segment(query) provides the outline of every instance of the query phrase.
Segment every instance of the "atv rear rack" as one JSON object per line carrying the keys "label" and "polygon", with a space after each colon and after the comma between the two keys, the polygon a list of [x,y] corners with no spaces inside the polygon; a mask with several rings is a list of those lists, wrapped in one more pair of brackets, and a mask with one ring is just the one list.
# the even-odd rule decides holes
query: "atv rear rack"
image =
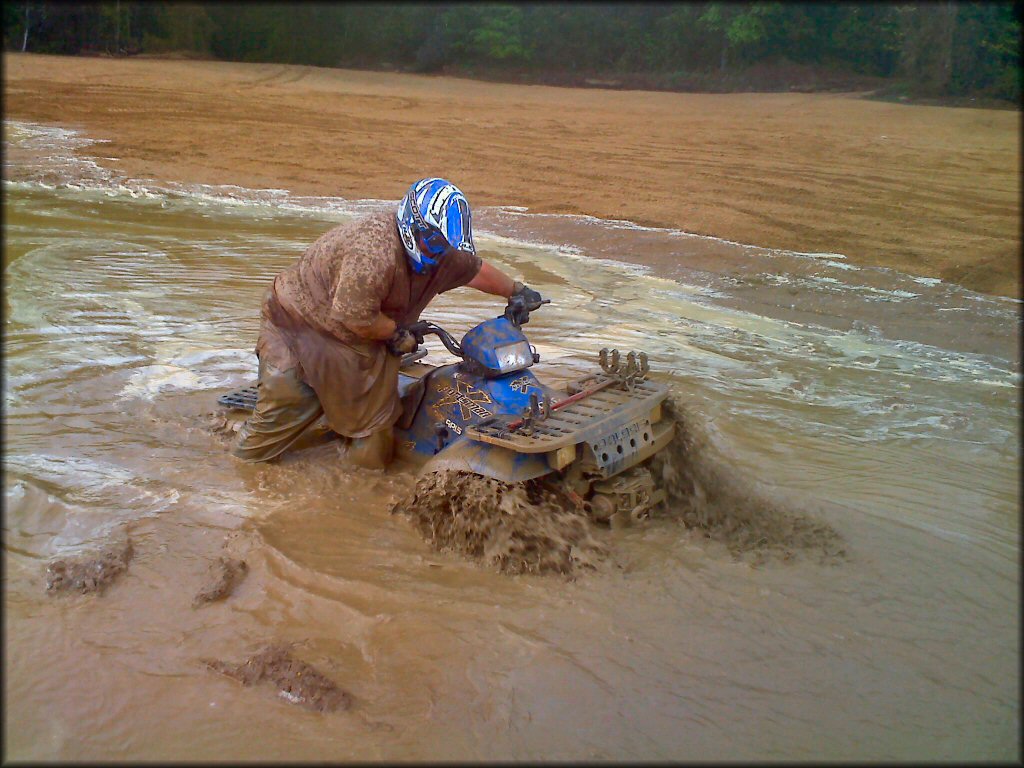
{"label": "atv rear rack", "polygon": [[253,385],[232,392],[218,397],[217,403],[226,407],[247,410],[254,410],[257,399],[257,387]]}
{"label": "atv rear rack", "polygon": [[[230,408],[245,410],[255,410],[258,394],[257,385],[253,384],[218,397],[218,404]],[[410,353],[404,354],[399,368],[403,368],[425,357],[429,353],[425,347]]]}

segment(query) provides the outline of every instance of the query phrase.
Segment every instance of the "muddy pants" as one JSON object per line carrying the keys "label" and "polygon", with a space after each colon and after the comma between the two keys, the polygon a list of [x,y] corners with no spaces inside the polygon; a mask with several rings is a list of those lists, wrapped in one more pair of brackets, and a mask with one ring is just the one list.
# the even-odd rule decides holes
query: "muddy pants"
{"label": "muddy pants", "polygon": [[[256,407],[239,431],[239,439],[232,452],[237,457],[248,462],[266,461],[277,457],[298,441],[305,431],[315,423],[325,412],[314,390],[299,379],[294,368],[282,371],[260,359]],[[347,444],[344,459],[355,465],[368,468],[382,468],[391,462],[393,450],[392,430],[388,428],[362,438],[344,438]]]}

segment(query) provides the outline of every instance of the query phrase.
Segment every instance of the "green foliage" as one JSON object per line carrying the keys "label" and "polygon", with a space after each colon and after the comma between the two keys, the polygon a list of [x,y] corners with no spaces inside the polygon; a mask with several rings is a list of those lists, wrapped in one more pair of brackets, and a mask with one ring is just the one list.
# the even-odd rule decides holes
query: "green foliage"
{"label": "green foliage", "polygon": [[835,23],[829,28],[830,36],[827,57],[830,61],[851,64],[858,71],[871,75],[887,77],[894,73],[898,59],[901,45],[901,32],[896,14],[892,6],[879,4],[844,4],[830,7],[837,13]]}
{"label": "green foliage", "polygon": [[711,32],[716,33],[721,52],[720,68],[724,70],[730,61],[748,63],[759,58],[771,34],[780,14],[778,4],[772,3],[757,2],[748,4],[728,3],[710,3],[697,21]]}
{"label": "green foliage", "polygon": [[652,33],[650,62],[653,68],[662,71],[691,70],[703,69],[705,63],[703,54],[706,47],[706,36],[707,22],[699,22],[701,15],[699,6],[684,4],[670,8],[670,12],[664,15]]}
{"label": "green foliage", "polygon": [[958,22],[953,41],[953,73],[949,90],[956,95],[976,94],[990,97],[1019,100],[1021,96],[1021,63],[1020,59],[1021,3],[963,3],[959,9]]}
{"label": "green foliage", "polygon": [[752,46],[761,41],[765,34],[765,27],[756,10],[739,14],[726,26],[726,37],[731,45],[737,47]]}
{"label": "green foliage", "polygon": [[149,52],[184,51],[206,54],[210,53],[211,42],[215,26],[206,9],[201,5],[194,3],[177,3],[165,5],[153,5],[153,16],[149,21],[151,29],[144,32],[142,38],[142,47]]}
{"label": "green foliage", "polygon": [[2,16],[4,35],[4,50],[20,50],[25,38],[25,9],[29,9],[29,18],[31,22],[31,3],[16,4],[12,3],[3,3],[2,8]]}
{"label": "green foliage", "polygon": [[57,53],[191,50],[229,60],[434,71],[474,67],[572,75],[659,74],[661,82],[698,84],[736,75],[761,62],[788,62],[900,79],[903,88],[922,93],[1020,98],[1021,2],[816,3],[812,2],[557,3],[320,3],[149,2],[130,0],[83,3],[41,0],[3,4],[5,49]]}
{"label": "green foliage", "polygon": [[522,33],[523,11],[518,6],[508,5],[480,6],[482,18],[479,25],[471,31],[469,50],[478,57],[491,61],[513,63],[527,60],[530,56],[529,51],[524,46]]}

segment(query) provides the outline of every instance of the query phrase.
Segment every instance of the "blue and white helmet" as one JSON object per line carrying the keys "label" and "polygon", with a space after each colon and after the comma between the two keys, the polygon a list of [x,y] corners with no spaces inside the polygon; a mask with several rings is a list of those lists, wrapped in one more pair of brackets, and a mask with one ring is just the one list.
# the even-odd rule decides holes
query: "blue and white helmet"
{"label": "blue and white helmet", "polygon": [[435,265],[449,247],[475,254],[472,232],[470,207],[462,191],[449,181],[439,178],[425,178],[414,183],[400,203],[396,212],[397,223],[402,242],[414,272],[421,273]]}

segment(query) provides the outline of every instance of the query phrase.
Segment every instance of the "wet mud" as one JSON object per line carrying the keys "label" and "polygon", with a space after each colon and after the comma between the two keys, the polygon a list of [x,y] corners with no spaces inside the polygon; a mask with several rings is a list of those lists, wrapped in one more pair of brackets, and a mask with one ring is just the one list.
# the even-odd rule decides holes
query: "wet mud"
{"label": "wet mud", "polygon": [[729,464],[725,453],[716,443],[713,431],[699,411],[679,397],[667,399],[663,405],[665,416],[676,421],[676,436],[666,449],[652,459],[652,472],[667,495],[666,513],[709,538],[723,543],[735,557],[761,562],[772,560],[790,560],[807,557],[822,563],[835,563],[847,559],[844,539],[834,528],[810,511],[801,508],[767,485],[744,475]]}
{"label": "wet mud", "polygon": [[[531,546],[554,547],[545,557],[578,555],[562,539],[586,531],[610,550],[595,572],[508,578],[456,551],[437,556],[412,520],[384,513],[417,484],[413,462],[373,473],[346,470],[332,444],[288,455],[276,465],[245,465],[229,453],[235,426],[245,415],[216,405],[218,395],[252,381],[258,300],[275,273],[335,218],[191,199],[10,186],[8,197],[5,528],[8,751],[18,761],[247,759],[425,761],[560,758],[743,760],[762,753],[783,758],[1002,760],[1018,755],[1019,577],[1019,378],[1014,365],[905,344],[903,331],[971,315],[979,338],[1009,339],[1020,327],[1010,307],[924,285],[918,298],[899,299],[904,278],[850,270],[892,314],[891,334],[869,327],[849,333],[812,324],[813,316],[846,322],[850,291],[808,288],[802,279],[842,271],[813,265],[794,274],[779,255],[774,293],[745,282],[750,266],[734,267],[748,309],[732,311],[682,277],[676,285],[556,249],[492,242],[487,255],[557,300],[528,332],[545,361],[535,372],[554,387],[593,368],[591,349],[642,346],[698,413],[680,415],[678,444],[658,461],[659,485],[672,493],[671,505],[623,532],[572,519],[545,543],[501,540],[493,527],[478,557]],[[48,561],[89,556],[123,542],[121,522],[128,522],[136,556],[105,595],[49,597],[42,575]],[[246,661],[268,643],[311,637],[316,646],[289,648],[354,697],[345,715],[321,716],[282,656]],[[423,523],[436,539],[481,534],[481,521],[451,521],[471,491],[451,479]],[[467,289],[439,296],[430,318],[453,330],[499,311],[492,298]],[[190,604],[220,556],[246,561],[248,573],[223,602],[195,610]],[[644,255],[648,234],[593,223],[592,240]],[[796,322],[776,323],[772,297],[794,286],[813,304]],[[551,239],[572,244],[585,225],[557,223]],[[543,506],[524,511],[523,534],[539,536]],[[849,548],[849,562],[818,566],[834,543]],[[234,678],[223,682],[199,661],[208,657]],[[554,685],[573,706],[551,706]]]}
{"label": "wet mud", "polygon": [[104,593],[107,587],[127,571],[128,565],[134,554],[132,542],[129,538],[123,545],[112,547],[93,556],[73,559],[60,559],[50,562],[45,569],[46,593],[50,595]]}
{"label": "wet mud", "polygon": [[[681,399],[668,399],[664,406],[665,417],[676,421],[676,437],[669,446],[651,460],[650,469],[667,498],[660,516],[674,519],[708,539],[722,543],[734,557],[757,564],[772,561],[783,562],[806,558],[822,563],[837,563],[847,558],[844,539],[833,527],[779,492],[731,467],[725,452],[716,444],[712,430],[698,411]],[[509,574],[552,573],[572,574],[582,568],[592,568],[609,557],[609,548],[595,537],[596,527],[584,512],[564,503],[555,493],[535,483],[509,484],[465,472],[443,471],[420,478],[409,496],[393,505],[392,511],[408,516],[435,550],[457,552]]]}
{"label": "wet mud", "polygon": [[243,560],[221,556],[210,566],[207,583],[194,597],[192,603],[194,608],[224,599],[230,595],[238,584],[243,581],[248,571],[247,563]]}
{"label": "wet mud", "polygon": [[245,421],[247,412],[222,408],[217,411],[212,411],[198,415],[198,422],[201,429],[217,438],[225,444],[232,443],[237,439],[237,435]]}
{"label": "wet mud", "polygon": [[[250,413],[248,410],[222,408],[218,411],[201,413],[196,417],[199,428],[211,436],[219,443],[230,449],[237,443],[238,434]],[[341,439],[339,435],[332,430],[325,419],[322,417],[307,428],[295,441],[289,450],[290,453]]]}
{"label": "wet mud", "polygon": [[252,686],[262,682],[270,683],[277,688],[279,696],[289,702],[320,712],[330,712],[349,709],[352,705],[352,697],[314,667],[292,656],[287,647],[273,644],[265,647],[244,662],[237,665],[218,660],[204,659],[203,663],[209,668],[248,686]]}
{"label": "wet mud", "polygon": [[593,568],[607,556],[607,548],[594,537],[591,524],[583,512],[565,508],[552,492],[530,484],[514,485],[464,472],[444,471],[424,476],[418,480],[409,498],[396,502],[391,511],[409,516],[428,542],[438,551],[453,551],[477,560],[506,574],[543,573],[571,574],[581,569]]}

